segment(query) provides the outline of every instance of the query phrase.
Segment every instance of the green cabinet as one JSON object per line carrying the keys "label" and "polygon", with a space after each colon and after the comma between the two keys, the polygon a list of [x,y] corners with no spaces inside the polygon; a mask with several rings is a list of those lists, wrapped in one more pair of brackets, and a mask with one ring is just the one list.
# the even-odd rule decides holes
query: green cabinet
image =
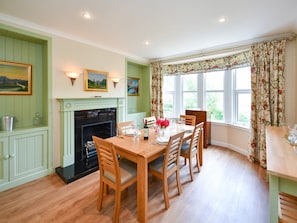
{"label": "green cabinet", "polygon": [[140,112],[138,113],[131,113],[127,115],[127,120],[130,121],[134,121],[138,129],[139,129],[143,128],[144,124],[143,120],[146,116],[147,118],[147,113],[145,112]]}
{"label": "green cabinet", "polygon": [[23,130],[18,130],[11,133],[0,133],[0,163],[1,167],[0,172],[0,192],[7,189],[38,178],[44,176],[48,174],[47,135],[47,127],[41,127],[39,128],[35,128]]}
{"label": "green cabinet", "polygon": [[9,179],[8,178],[9,175],[8,170],[9,172],[8,165],[8,161],[10,157],[9,158],[8,141],[8,137],[0,137],[0,185],[7,183]]}
{"label": "green cabinet", "polygon": [[[24,30],[2,24],[0,24],[0,60],[5,61],[23,64],[30,64],[32,68],[31,78],[32,82],[30,95],[24,95],[15,93],[10,95],[0,94],[0,118],[7,115],[14,117],[13,132],[5,132],[0,126],[0,191],[13,187],[53,172],[52,161],[52,100],[51,75],[52,71],[51,60],[51,38]],[[36,113],[38,113],[42,116],[41,126],[35,126],[33,120]]]}

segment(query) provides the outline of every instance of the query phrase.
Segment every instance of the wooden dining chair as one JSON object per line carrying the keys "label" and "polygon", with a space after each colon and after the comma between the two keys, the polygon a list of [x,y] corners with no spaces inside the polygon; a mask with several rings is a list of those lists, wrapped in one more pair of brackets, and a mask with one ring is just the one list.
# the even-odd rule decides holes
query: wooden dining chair
{"label": "wooden dining chair", "polygon": [[204,122],[200,122],[202,123],[197,124],[194,129],[191,137],[190,141],[189,141],[182,143],[180,156],[184,157],[185,163],[184,163],[186,166],[186,161],[188,158],[189,162],[189,168],[191,179],[192,182],[193,180],[193,175],[192,160],[193,156],[196,156],[196,166],[198,170],[199,173],[200,171],[199,152],[199,146],[202,146],[202,142],[199,141],[204,139],[202,139],[203,133],[203,128]]}
{"label": "wooden dining chair", "polygon": [[165,208],[169,210],[170,204],[169,206],[168,189],[168,177],[175,173],[176,173],[176,179],[178,191],[179,196],[181,194],[181,190],[179,166],[179,162],[180,150],[184,133],[185,132],[181,132],[170,137],[169,141],[166,148],[164,155],[149,163],[149,173],[155,176],[163,181],[163,191],[165,204]]}
{"label": "wooden dining chair", "polygon": [[129,129],[131,129],[135,127],[135,122],[133,121],[128,121],[124,122],[121,122],[117,123],[118,136],[119,135],[124,135],[126,130]]}
{"label": "wooden dining chair", "polygon": [[105,140],[95,136],[92,136],[96,149],[98,157],[100,177],[99,193],[98,198],[97,209],[100,211],[102,208],[103,194],[105,186],[113,188],[115,191],[115,205],[114,212],[113,223],[117,223],[119,220],[120,205],[121,197],[121,192],[131,185],[137,181],[137,167],[135,163],[131,162],[126,159],[122,159],[118,160],[115,148],[113,144]]}
{"label": "wooden dining chair", "polygon": [[196,124],[196,116],[190,115],[180,115],[180,119],[184,120],[186,125],[188,125],[195,126]]}
{"label": "wooden dining chair", "polygon": [[154,126],[156,123],[156,117],[154,116],[150,116],[152,117],[145,117],[143,121],[145,123],[147,120],[147,124],[149,128],[155,127]]}

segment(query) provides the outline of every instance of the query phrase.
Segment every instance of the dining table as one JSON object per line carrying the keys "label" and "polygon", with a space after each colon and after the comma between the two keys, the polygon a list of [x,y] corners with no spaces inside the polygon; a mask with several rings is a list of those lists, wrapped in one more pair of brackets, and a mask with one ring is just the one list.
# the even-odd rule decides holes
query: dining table
{"label": "dining table", "polygon": [[[167,143],[166,142],[162,143],[158,142],[158,134],[155,128],[149,128],[149,139],[144,141],[143,134],[143,129],[139,130],[139,136],[131,135],[128,134],[115,136],[107,139],[106,140],[114,144],[117,152],[120,156],[125,158],[136,163],[137,165],[137,210],[138,220],[140,223],[144,223],[148,221],[148,163],[161,156],[165,151]],[[186,141],[190,139],[192,135],[192,131],[194,130],[194,126],[189,126],[180,124],[176,124],[166,128],[165,137],[169,137],[180,132],[185,132],[184,136],[183,141]],[[199,147],[199,150],[202,150],[202,143]],[[202,162],[202,151],[200,158]],[[202,163],[200,161],[200,166]]]}

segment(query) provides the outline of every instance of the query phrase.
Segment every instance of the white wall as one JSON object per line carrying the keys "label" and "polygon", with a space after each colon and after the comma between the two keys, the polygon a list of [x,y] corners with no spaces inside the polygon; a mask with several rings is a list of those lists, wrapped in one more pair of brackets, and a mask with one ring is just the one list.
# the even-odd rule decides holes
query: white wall
{"label": "white wall", "polygon": [[[71,40],[54,36],[52,38],[52,72],[53,94],[53,121],[54,119],[53,128],[53,166],[55,167],[60,166],[60,153],[61,149],[60,142],[60,115],[59,111],[60,107],[59,103],[55,98],[79,98],[99,96],[106,97],[125,97],[125,85],[126,81],[125,72],[125,56],[104,50],[81,43]],[[120,76],[121,78],[115,89],[111,80],[112,79],[108,79],[108,92],[100,92],[84,91],[84,79],[83,70],[88,69],[109,72],[109,76]],[[69,78],[65,75],[64,71],[75,71],[81,74],[72,87]]]}

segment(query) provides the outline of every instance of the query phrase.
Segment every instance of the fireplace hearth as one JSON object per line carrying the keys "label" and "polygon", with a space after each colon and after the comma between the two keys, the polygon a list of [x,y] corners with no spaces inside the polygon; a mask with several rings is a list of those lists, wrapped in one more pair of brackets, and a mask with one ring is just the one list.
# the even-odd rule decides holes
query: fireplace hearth
{"label": "fireplace hearth", "polygon": [[74,112],[74,119],[75,133],[74,131],[75,145],[74,152],[75,160],[74,164],[63,168],[61,167],[56,168],[56,173],[63,179],[65,183],[69,183],[98,170],[98,162],[96,150],[93,143],[92,138],[93,135],[103,138],[108,138],[116,135],[116,108],[105,108],[103,109],[82,110]]}

